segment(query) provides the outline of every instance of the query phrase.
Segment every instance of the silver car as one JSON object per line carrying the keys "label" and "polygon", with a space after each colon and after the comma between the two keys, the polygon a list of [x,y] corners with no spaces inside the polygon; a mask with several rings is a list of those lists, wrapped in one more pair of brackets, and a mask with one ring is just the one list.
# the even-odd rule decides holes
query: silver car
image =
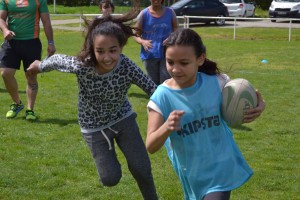
{"label": "silver car", "polygon": [[254,3],[247,0],[219,0],[228,8],[229,16],[232,17],[254,17],[255,15],[255,7]]}

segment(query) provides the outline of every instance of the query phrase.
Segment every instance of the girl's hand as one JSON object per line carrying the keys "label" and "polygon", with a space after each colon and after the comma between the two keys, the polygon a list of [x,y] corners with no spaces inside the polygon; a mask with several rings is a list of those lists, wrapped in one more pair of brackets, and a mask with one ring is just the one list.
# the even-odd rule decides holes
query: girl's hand
{"label": "girl's hand", "polygon": [[41,72],[39,68],[39,66],[41,62],[42,61],[37,60],[33,62],[27,69],[27,73],[31,75],[37,74]]}
{"label": "girl's hand", "polygon": [[247,110],[248,111],[244,114],[244,118],[243,122],[245,123],[248,123],[253,121],[260,116],[263,111],[264,111],[266,104],[261,95],[259,91],[256,91],[257,96],[258,100],[258,104],[256,108],[251,109]]}
{"label": "girl's hand", "polygon": [[149,52],[149,49],[153,48],[152,41],[153,40],[143,40],[142,45],[146,52]]}
{"label": "girl's hand", "polygon": [[168,39],[167,37],[163,42],[163,46],[165,46]]}
{"label": "girl's hand", "polygon": [[172,132],[173,131],[179,130],[181,129],[180,120],[184,113],[184,111],[182,111],[176,110],[170,113],[166,121],[161,114],[151,109],[149,109],[148,116],[148,127],[146,141],[146,148],[149,153],[154,153],[160,149],[164,144],[168,137]]}
{"label": "girl's hand", "polygon": [[165,122],[167,126],[167,129],[170,131],[176,131],[181,130],[181,126],[180,121],[181,117],[184,115],[184,111],[176,110],[172,112],[171,112],[166,122]]}

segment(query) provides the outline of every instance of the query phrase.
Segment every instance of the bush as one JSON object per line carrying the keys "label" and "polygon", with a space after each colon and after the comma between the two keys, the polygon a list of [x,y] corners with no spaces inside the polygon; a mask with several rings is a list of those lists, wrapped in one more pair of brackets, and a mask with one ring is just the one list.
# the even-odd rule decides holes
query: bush
{"label": "bush", "polygon": [[263,10],[268,10],[271,4],[272,0],[256,0],[256,6],[257,6]]}

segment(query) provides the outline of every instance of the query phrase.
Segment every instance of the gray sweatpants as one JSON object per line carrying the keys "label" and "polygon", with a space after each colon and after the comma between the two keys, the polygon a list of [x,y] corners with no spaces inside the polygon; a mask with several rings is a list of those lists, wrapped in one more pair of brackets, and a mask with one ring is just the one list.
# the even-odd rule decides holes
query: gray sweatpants
{"label": "gray sweatpants", "polygon": [[120,180],[122,175],[121,166],[117,158],[117,157],[114,145],[114,141],[115,141],[126,158],[129,170],[135,179],[145,200],[154,200],[158,199],[155,188],[152,174],[150,161],[144,143],[140,134],[138,126],[135,119],[136,115],[135,113],[130,116],[108,128],[100,131],[87,134],[83,132],[83,136],[90,150],[95,162],[100,180],[104,186],[115,186]]}

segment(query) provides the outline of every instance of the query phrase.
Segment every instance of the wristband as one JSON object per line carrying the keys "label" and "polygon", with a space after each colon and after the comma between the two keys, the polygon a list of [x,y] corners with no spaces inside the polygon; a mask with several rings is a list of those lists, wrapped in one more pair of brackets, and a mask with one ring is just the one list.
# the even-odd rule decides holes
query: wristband
{"label": "wristband", "polygon": [[54,41],[52,40],[48,40],[48,44],[50,45],[54,45]]}

